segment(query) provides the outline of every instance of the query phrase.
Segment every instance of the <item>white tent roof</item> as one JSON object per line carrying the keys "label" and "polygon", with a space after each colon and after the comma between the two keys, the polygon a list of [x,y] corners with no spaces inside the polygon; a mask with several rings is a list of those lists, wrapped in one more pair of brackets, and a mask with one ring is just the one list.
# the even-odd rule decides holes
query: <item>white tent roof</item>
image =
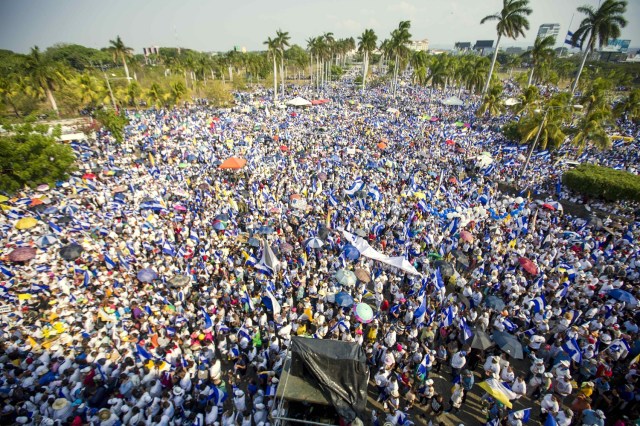
{"label": "white tent roof", "polygon": [[287,105],[298,106],[311,106],[312,104],[311,102],[301,97],[297,97],[295,98],[290,100],[286,102]]}
{"label": "white tent roof", "polygon": [[462,100],[454,96],[453,96],[449,98],[448,98],[442,102],[443,104],[453,106],[461,106],[465,103]]}

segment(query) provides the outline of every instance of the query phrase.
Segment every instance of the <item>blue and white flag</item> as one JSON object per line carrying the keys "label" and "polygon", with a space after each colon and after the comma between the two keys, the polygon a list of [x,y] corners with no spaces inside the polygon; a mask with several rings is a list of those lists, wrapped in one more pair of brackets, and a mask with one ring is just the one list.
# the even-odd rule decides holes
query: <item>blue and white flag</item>
{"label": "blue and white flag", "polygon": [[9,278],[12,278],[14,275],[9,268],[2,264],[0,264],[0,272]]}
{"label": "blue and white flag", "polygon": [[176,252],[175,248],[169,241],[165,240],[162,246],[162,250],[163,254],[164,254],[174,257],[176,256]]}
{"label": "blue and white flag", "polygon": [[581,48],[581,44],[579,40],[573,41],[573,37],[574,33],[570,31],[568,31],[566,36],[565,39],[564,44],[567,44],[575,48]]}
{"label": "blue and white flag", "polygon": [[461,219],[457,218],[455,218],[450,221],[448,225],[447,224],[446,233],[449,235],[453,235],[457,233],[459,221]]}
{"label": "blue and white flag", "polygon": [[582,356],[580,347],[577,342],[575,338],[572,338],[563,343],[562,348],[569,356],[571,359],[577,363],[582,363]]}
{"label": "blue and white flag", "polygon": [[361,177],[357,177],[352,185],[349,189],[345,190],[346,195],[352,197],[356,194],[355,193],[361,190],[362,190],[365,185],[365,183],[363,182]]}
{"label": "blue and white flag", "polygon": [[528,230],[528,218],[523,215],[521,215],[516,219],[515,224],[518,231],[518,235],[520,235],[527,234]]}
{"label": "blue and white flag", "polygon": [[425,315],[426,311],[426,305],[427,297],[423,295],[421,303],[414,311],[413,316],[415,318],[420,318]]}
{"label": "blue and white flag", "polygon": [[139,356],[147,360],[153,359],[153,357],[144,347],[139,344],[136,344],[136,351]]}
{"label": "blue and white flag", "polygon": [[461,316],[460,321],[460,326],[462,333],[463,339],[465,342],[472,338],[473,337],[473,333],[467,323],[465,318]]}
{"label": "blue and white flag", "polygon": [[454,307],[450,306],[448,307],[442,311],[443,315],[443,317],[442,324],[446,327],[450,326],[453,322],[454,319],[453,308]]}
{"label": "blue and white flag", "polygon": [[531,301],[534,314],[540,312],[545,309],[546,305],[546,301],[544,297],[545,296],[539,296],[537,297]]}
{"label": "blue and white flag", "polygon": [[48,224],[51,229],[55,234],[59,235],[62,231],[62,229],[56,224],[51,221],[49,221]]}
{"label": "blue and white flag", "polygon": [[445,284],[441,273],[440,268],[437,268],[435,273],[436,285],[436,287],[440,290],[444,289],[445,288]]}
{"label": "blue and white flag", "polygon": [[273,314],[280,314],[281,310],[281,308],[280,304],[273,294],[268,290],[266,290],[266,296],[270,299],[272,306],[273,310]]}
{"label": "blue and white flag", "polygon": [[502,322],[502,323],[507,331],[512,332],[516,331],[518,327],[517,325],[507,318],[505,318]]}
{"label": "blue and white flag", "polygon": [[206,311],[205,309],[201,307],[201,311],[203,315],[205,322],[205,327],[203,328],[207,329],[211,328],[213,326],[213,322],[210,316]]}
{"label": "blue and white flag", "polygon": [[531,408],[527,408],[525,409],[524,409],[516,411],[511,411],[511,414],[516,414],[520,413],[522,416],[520,417],[522,422],[522,423],[526,423],[530,420],[531,414]]}
{"label": "blue and white flag", "polygon": [[380,192],[377,186],[373,186],[369,188],[368,195],[375,201],[381,201],[382,197]]}
{"label": "blue and white flag", "polygon": [[333,193],[330,193],[328,199],[329,204],[333,207],[335,207],[339,205],[339,201],[336,198]]}
{"label": "blue and white flag", "polygon": [[109,255],[105,252],[104,254],[104,258],[105,264],[108,269],[113,269],[117,266],[115,262],[111,259]]}

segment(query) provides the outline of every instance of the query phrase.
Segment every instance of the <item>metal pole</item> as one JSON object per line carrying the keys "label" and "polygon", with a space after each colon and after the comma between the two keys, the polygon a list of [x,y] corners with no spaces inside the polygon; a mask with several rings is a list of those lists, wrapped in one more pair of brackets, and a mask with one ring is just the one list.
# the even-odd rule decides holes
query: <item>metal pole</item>
{"label": "metal pole", "polygon": [[338,426],[325,423],[322,423],[304,420],[285,417],[275,416],[276,417],[272,417],[272,419],[277,420],[282,420],[295,423],[324,426]]}
{"label": "metal pole", "polygon": [[541,122],[537,133],[531,148],[529,152],[524,165],[520,173],[520,179],[522,178],[528,166],[531,157],[534,150],[537,145],[540,136],[544,123],[546,120],[549,109],[546,109],[543,118]]}
{"label": "metal pole", "polygon": [[117,106],[115,100],[110,83],[105,71],[104,70],[101,62],[100,66],[103,73],[103,75],[107,84],[108,89],[113,106],[115,111],[117,112]]}

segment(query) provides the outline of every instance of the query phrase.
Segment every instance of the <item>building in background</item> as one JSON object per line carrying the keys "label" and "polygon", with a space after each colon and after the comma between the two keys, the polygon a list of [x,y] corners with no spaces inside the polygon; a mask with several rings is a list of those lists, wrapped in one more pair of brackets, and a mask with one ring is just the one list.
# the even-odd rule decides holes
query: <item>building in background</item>
{"label": "building in background", "polygon": [[517,55],[524,53],[524,49],[520,47],[517,47],[514,46],[506,48],[505,52],[508,54]]}
{"label": "building in background", "polygon": [[544,24],[540,25],[537,36],[537,38],[545,38],[549,36],[554,36],[554,43],[557,42],[557,37],[559,33],[560,28],[560,24],[554,23],[549,24]]}
{"label": "building in background", "polygon": [[411,41],[408,45],[409,48],[415,51],[428,51],[429,47],[429,43],[428,39],[425,39],[421,40],[417,40]]}
{"label": "building in background", "polygon": [[454,49],[461,52],[465,52],[470,50],[471,48],[471,42],[456,42],[454,46]]}
{"label": "building in background", "polygon": [[476,51],[481,55],[488,55],[494,52],[493,46],[494,40],[477,40],[473,48]]}

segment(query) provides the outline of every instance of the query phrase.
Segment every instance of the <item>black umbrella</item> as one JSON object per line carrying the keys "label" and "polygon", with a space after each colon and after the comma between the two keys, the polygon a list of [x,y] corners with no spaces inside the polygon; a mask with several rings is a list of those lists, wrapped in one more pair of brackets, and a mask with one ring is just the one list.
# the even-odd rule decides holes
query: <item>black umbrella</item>
{"label": "black umbrella", "polygon": [[318,231],[318,237],[323,240],[326,240],[329,234],[329,230],[326,227],[322,226]]}
{"label": "black umbrella", "polygon": [[448,262],[441,260],[439,260],[434,263],[435,267],[440,269],[441,274],[444,279],[447,279],[453,276],[455,272],[453,266]]}
{"label": "black umbrella", "polygon": [[494,331],[493,335],[493,339],[500,349],[508,354],[514,358],[519,359],[524,359],[522,345],[515,336],[505,332]]}
{"label": "black umbrella", "polygon": [[56,219],[56,223],[60,225],[65,225],[72,222],[73,221],[72,217],[68,216],[64,215],[66,216],[62,216]]}
{"label": "black umbrella", "polygon": [[471,344],[471,348],[479,349],[483,351],[495,345],[495,342],[492,341],[487,333],[481,330],[477,329],[472,329],[473,336]]}
{"label": "black umbrella", "polygon": [[72,261],[78,258],[84,250],[79,244],[73,243],[60,249],[60,255],[63,259],[68,261]]}
{"label": "black umbrella", "polygon": [[42,213],[48,208],[46,204],[39,204],[29,207],[29,210],[39,213]]}
{"label": "black umbrella", "polygon": [[469,259],[465,253],[460,250],[456,250],[453,254],[455,259],[456,259],[457,265],[464,267],[464,269],[468,269],[469,267]]}
{"label": "black umbrella", "polygon": [[488,307],[495,310],[500,311],[504,309],[506,305],[503,300],[496,296],[490,295],[492,296],[488,296],[484,301],[484,304]]}

